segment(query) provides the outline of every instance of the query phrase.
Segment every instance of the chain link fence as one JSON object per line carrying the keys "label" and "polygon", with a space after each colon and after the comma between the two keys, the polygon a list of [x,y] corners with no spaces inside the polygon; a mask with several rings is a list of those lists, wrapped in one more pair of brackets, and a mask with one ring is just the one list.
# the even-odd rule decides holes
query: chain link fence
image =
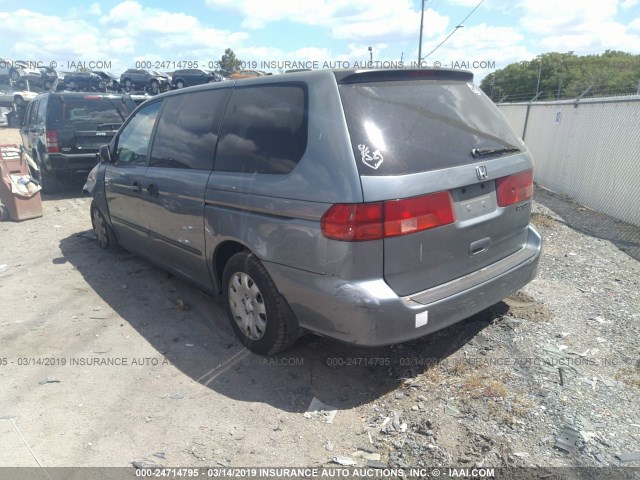
{"label": "chain link fence", "polygon": [[549,189],[569,196],[586,206],[607,214],[636,226],[640,226],[640,95],[629,96],[544,102],[497,104],[518,135],[522,137],[532,153],[535,164],[535,181]]}

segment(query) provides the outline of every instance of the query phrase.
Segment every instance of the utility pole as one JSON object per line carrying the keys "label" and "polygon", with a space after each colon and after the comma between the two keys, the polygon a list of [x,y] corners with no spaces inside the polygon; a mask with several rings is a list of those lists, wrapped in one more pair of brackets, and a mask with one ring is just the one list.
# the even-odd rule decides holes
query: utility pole
{"label": "utility pole", "polygon": [[373,63],[372,50],[372,46],[370,46],[369,45],[368,50],[370,54],[370,61],[371,65]]}
{"label": "utility pole", "polygon": [[422,54],[422,42],[423,34],[424,12],[424,6],[425,0],[422,0],[421,14],[420,33],[419,37],[418,66],[419,67],[421,66]]}
{"label": "utility pole", "polygon": [[536,98],[539,94],[539,91],[541,75],[541,71],[542,65],[541,60],[539,66],[539,71],[538,75],[536,91]]}

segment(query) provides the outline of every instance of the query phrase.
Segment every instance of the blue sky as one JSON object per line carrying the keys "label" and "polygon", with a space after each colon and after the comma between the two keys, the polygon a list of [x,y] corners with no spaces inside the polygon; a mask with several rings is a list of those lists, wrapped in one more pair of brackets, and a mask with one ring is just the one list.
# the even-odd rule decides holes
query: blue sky
{"label": "blue sky", "polygon": [[[264,61],[340,61],[349,66],[369,60],[368,46],[372,47],[374,61],[417,61],[421,0],[196,0],[192,1],[106,0],[81,5],[77,1],[59,0],[55,2],[0,0],[0,57],[48,62],[89,61],[110,61],[112,72],[118,75],[137,61],[217,61],[226,47],[232,48],[240,59],[259,63]],[[473,70],[478,81],[491,71],[516,61],[530,60],[538,54],[553,51],[593,54],[609,49],[640,53],[640,0],[544,0],[530,1],[486,0],[449,40],[425,60],[429,66],[438,61],[443,66],[456,64]],[[423,54],[428,53],[450,33],[480,0],[426,0]]]}

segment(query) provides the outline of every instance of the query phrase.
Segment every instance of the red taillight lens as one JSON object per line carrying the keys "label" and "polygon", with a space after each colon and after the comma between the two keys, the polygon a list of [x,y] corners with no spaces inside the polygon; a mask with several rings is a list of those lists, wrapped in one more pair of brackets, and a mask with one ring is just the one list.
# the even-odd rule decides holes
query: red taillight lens
{"label": "red taillight lens", "polygon": [[337,204],[332,206],[323,216],[321,222],[322,231],[324,236],[330,239],[346,241],[358,241],[380,239],[383,233],[382,210],[382,203],[365,203],[361,204]]}
{"label": "red taillight lens", "polygon": [[455,219],[449,192],[444,191],[423,196],[384,202],[384,213],[385,237],[398,236],[429,229],[453,223]]}
{"label": "red taillight lens", "polygon": [[500,207],[505,207],[530,199],[533,193],[533,173],[531,169],[523,172],[506,177],[501,178],[496,180],[496,184],[497,202]]}
{"label": "red taillight lens", "polygon": [[334,205],[322,216],[321,225],[323,235],[330,239],[345,241],[355,241],[374,240],[408,234],[453,223],[455,219],[451,198],[448,190],[418,197],[374,203],[352,204],[340,204]]}
{"label": "red taillight lens", "polygon": [[59,149],[57,131],[47,130],[46,133],[46,148],[47,152],[52,153],[57,153],[60,151]]}

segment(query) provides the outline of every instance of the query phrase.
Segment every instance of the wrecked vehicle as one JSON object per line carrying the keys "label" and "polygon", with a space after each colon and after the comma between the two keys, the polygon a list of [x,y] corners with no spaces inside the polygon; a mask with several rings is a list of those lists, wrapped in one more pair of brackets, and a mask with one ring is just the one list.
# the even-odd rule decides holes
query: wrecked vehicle
{"label": "wrecked vehicle", "polygon": [[92,195],[91,219],[100,247],[110,249],[120,244],[209,292],[221,296],[234,332],[247,348],[262,355],[283,351],[306,331],[360,345],[373,346],[402,342],[435,332],[497,303],[531,281],[536,276],[543,240],[530,222],[533,181],[531,154],[490,99],[474,85],[470,71],[442,70],[313,71],[210,84],[166,93],[143,102],[111,141],[100,149],[100,162],[89,175],[86,187]]}

